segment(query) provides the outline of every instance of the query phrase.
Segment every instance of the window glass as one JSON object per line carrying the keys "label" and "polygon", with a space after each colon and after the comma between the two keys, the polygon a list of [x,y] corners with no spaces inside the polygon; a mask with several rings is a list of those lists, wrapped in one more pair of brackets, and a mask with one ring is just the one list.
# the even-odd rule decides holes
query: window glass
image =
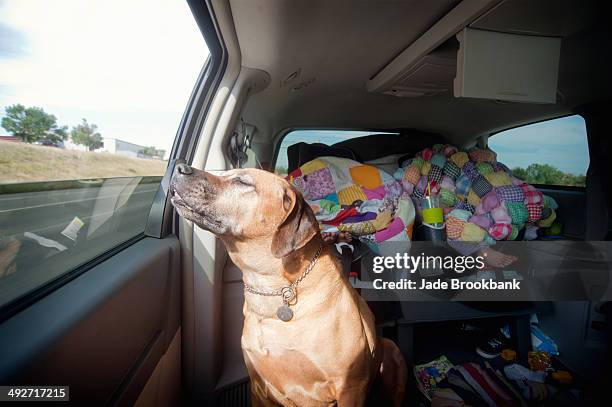
{"label": "window glass", "polygon": [[287,148],[292,145],[300,142],[311,143],[322,143],[330,146],[337,143],[350,139],[375,134],[382,134],[379,132],[375,132],[340,130],[296,130],[289,132],[283,139],[278,154],[275,167],[275,173],[282,175],[287,175],[288,161]]}
{"label": "window glass", "polygon": [[519,127],[497,133],[489,139],[489,147],[497,153],[497,159],[512,169],[515,176],[529,183],[535,184],[577,186],[584,186],[589,160],[586,125],[584,119],[578,115],[573,115]]}
{"label": "window glass", "polygon": [[181,117],[197,78],[208,56],[208,49],[186,2],[173,0],[52,0],[5,0],[0,3],[0,169],[0,306],[73,269],[143,232],[152,202],[160,183]]}

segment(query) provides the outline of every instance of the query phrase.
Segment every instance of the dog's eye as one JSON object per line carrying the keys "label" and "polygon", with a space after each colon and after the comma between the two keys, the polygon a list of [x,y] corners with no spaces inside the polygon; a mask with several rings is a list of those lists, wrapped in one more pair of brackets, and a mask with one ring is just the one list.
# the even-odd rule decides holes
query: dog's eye
{"label": "dog's eye", "polygon": [[232,183],[238,185],[242,186],[253,187],[254,185],[246,179],[242,177],[238,176],[232,179]]}

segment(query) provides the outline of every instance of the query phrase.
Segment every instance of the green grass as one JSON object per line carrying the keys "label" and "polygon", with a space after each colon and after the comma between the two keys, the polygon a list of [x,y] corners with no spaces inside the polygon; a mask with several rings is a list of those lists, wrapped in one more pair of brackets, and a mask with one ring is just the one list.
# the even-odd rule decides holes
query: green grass
{"label": "green grass", "polygon": [[[133,158],[106,153],[85,152],[19,143],[0,141],[0,184],[29,183],[38,183],[43,181],[49,184],[45,186],[39,185],[39,188],[54,189],[53,184],[46,181],[55,181],[88,179],[92,179],[116,177],[153,176],[157,179],[164,174],[167,166],[167,161]],[[28,186],[23,185],[24,192],[36,186]],[[75,183],[75,187],[83,188],[83,183]],[[62,183],[63,188],[70,184]],[[8,186],[3,186],[1,192]],[[12,186],[11,190],[17,186]]]}

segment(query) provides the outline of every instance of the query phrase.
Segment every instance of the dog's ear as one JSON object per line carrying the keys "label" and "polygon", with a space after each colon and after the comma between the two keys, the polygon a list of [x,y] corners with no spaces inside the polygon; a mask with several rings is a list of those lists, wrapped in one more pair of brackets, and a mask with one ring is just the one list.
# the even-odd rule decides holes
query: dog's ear
{"label": "dog's ear", "polygon": [[303,247],[319,232],[318,223],[310,207],[304,200],[300,193],[291,187],[285,190],[283,198],[283,206],[287,215],[273,236],[271,250],[273,255],[277,258],[282,258]]}

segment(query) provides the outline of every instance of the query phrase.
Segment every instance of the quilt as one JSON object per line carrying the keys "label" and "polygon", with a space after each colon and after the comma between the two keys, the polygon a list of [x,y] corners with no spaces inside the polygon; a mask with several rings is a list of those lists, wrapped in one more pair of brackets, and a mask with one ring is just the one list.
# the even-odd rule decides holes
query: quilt
{"label": "quilt", "polygon": [[446,234],[449,240],[494,243],[500,240],[515,240],[521,230],[527,228],[548,227],[555,221],[557,205],[553,198],[544,195],[533,186],[513,176],[512,171],[505,165],[497,161],[496,153],[487,148],[474,148],[463,151],[451,145],[438,144],[430,148],[426,148],[402,163],[400,168],[394,173],[394,178],[401,183],[405,194],[409,195],[417,202],[426,195],[438,196],[445,215]]}
{"label": "quilt", "polygon": [[[410,195],[404,191],[402,184],[391,175],[373,166],[363,164],[349,159],[336,157],[320,157],[301,166],[287,176],[288,181],[300,191],[314,212],[322,232],[333,232],[344,231],[364,242],[377,253],[381,253],[381,246],[387,242],[395,242],[394,249],[407,250],[411,239],[415,216],[415,211]],[[404,241],[406,247],[396,244]]]}

